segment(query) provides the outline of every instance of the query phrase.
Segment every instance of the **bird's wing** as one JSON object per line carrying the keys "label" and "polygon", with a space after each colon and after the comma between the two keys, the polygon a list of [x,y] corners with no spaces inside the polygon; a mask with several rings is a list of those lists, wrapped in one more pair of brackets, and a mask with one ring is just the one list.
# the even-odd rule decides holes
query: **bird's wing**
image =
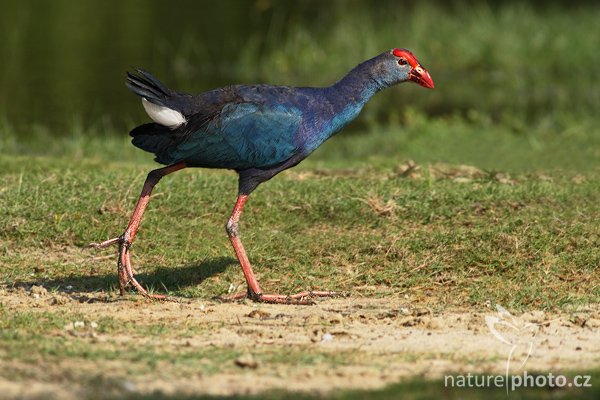
{"label": "bird's wing", "polygon": [[227,144],[232,147],[241,159],[254,167],[265,167],[277,164],[290,158],[297,150],[295,135],[302,122],[302,112],[293,106],[278,104],[271,105],[252,103],[227,104],[221,111],[217,124],[220,132]]}
{"label": "bird's wing", "polygon": [[302,113],[295,107],[278,103],[269,106],[264,102],[226,103],[219,112],[207,118],[207,114],[199,114],[191,119],[187,128],[189,133],[168,150],[169,160],[187,160],[200,166],[227,168],[239,170],[250,168],[267,168],[287,160],[299,150],[294,136],[302,123]]}

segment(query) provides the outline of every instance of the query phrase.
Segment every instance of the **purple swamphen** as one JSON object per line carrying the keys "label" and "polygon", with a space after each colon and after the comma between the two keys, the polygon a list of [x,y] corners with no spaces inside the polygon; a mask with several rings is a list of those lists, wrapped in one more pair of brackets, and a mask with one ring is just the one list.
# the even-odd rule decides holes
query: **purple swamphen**
{"label": "purple swamphen", "polygon": [[246,297],[259,302],[307,304],[312,296],[331,296],[332,292],[308,291],[291,295],[265,294],[261,290],[239,236],[238,222],[248,195],[260,185],[282,171],[295,166],[356,117],[370,98],[381,89],[409,80],[427,88],[433,88],[434,84],[429,74],[419,63],[412,53],[404,49],[392,49],[360,64],[332,86],[322,88],[261,85],[238,85],[225,87],[194,95],[176,92],[166,87],[152,75],[142,70],[127,75],[126,86],[141,97],[144,108],[154,122],[136,127],[131,132],[133,145],[156,155],[155,161],[167,166],[151,171],[147,177],[133,215],[125,232],[120,236],[91,246],[98,248],[119,244],[118,271],[121,294],[124,294],[125,286],[131,284],[147,297],[165,298],[159,295],[150,295],[134,278],[130,257],[130,250],[153,188],[162,177],[187,167],[223,168],[235,170],[239,176],[239,188],[237,200],[226,226],[227,233],[243,271],[247,284],[247,292],[232,296],[236,298]]}

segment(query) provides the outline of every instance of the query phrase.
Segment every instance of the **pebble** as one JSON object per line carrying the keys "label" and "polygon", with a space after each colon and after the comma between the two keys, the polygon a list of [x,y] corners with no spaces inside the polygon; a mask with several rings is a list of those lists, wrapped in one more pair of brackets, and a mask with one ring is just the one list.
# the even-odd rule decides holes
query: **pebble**
{"label": "pebble", "polygon": [[42,286],[37,285],[33,285],[30,290],[31,295],[35,298],[38,298],[47,294],[47,289],[46,289]]}
{"label": "pebble", "polygon": [[136,384],[130,381],[124,381],[122,384],[123,389],[130,392],[136,391],[137,387]]}
{"label": "pebble", "polygon": [[331,324],[340,324],[343,322],[343,318],[342,314],[338,313],[337,313],[333,315],[332,315],[329,320]]}
{"label": "pebble", "polygon": [[235,285],[232,283],[231,282],[228,288],[227,293],[227,294],[231,294],[233,293],[235,289]]}
{"label": "pebble", "polygon": [[246,316],[250,318],[253,318],[262,320],[267,318],[270,317],[271,314],[267,312],[260,310],[256,309],[247,314]]}
{"label": "pebble", "polygon": [[306,325],[316,325],[320,323],[320,317],[316,315],[312,314],[305,318],[304,323]]}
{"label": "pebble", "polygon": [[251,354],[245,354],[235,359],[234,364],[242,368],[246,368],[255,369],[258,367],[258,363]]}
{"label": "pebble", "polygon": [[324,333],[322,337],[322,342],[324,343],[328,343],[333,341],[333,335],[329,333]]}
{"label": "pebble", "polygon": [[52,296],[53,297],[49,299],[49,304],[52,305],[63,305],[69,302],[70,299],[67,297],[59,294]]}
{"label": "pebble", "polygon": [[436,329],[440,329],[442,326],[439,321],[440,320],[434,319],[428,319],[426,323],[426,328],[434,330]]}

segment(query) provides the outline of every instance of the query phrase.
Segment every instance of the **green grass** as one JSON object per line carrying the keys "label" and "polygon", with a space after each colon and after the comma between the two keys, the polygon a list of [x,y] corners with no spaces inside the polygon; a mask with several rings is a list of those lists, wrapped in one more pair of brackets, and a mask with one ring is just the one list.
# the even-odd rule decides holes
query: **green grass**
{"label": "green grass", "polygon": [[[379,129],[365,135],[339,134],[298,167],[282,174],[253,192],[241,221],[241,234],[264,290],[287,293],[308,288],[345,290],[355,296],[397,297],[407,295],[412,305],[427,307],[436,312],[454,308],[484,311],[491,302],[513,310],[570,310],[580,305],[597,303],[600,296],[598,269],[600,261],[600,238],[596,222],[600,216],[600,185],[597,128],[584,120],[561,133],[534,125],[529,132],[518,133],[480,117],[428,119],[409,110],[404,127]],[[115,249],[94,252],[86,244],[116,236],[124,230],[147,172],[156,166],[149,155],[131,147],[126,136],[104,135],[93,131],[75,130],[71,136],[53,140],[42,130],[27,138],[18,137],[5,125],[0,161],[0,285],[17,288],[40,284],[58,296],[69,284],[75,292],[99,292],[111,299],[116,293]],[[97,386],[106,398],[167,399],[163,394],[133,395],[124,391],[122,383],[106,373],[114,362],[126,364],[125,376],[155,376],[157,369],[162,379],[226,373],[234,367],[233,360],[249,349],[221,347],[185,347],[185,340],[219,328],[218,324],[196,324],[183,319],[144,323],[103,316],[97,319],[99,337],[134,336],[144,344],[124,349],[117,340],[97,341],[87,327],[74,336],[64,332],[64,325],[79,319],[89,325],[94,316],[66,311],[9,310],[0,304],[0,354],[4,362],[18,367],[4,371],[2,378],[17,381],[54,378],[28,365],[76,362],[78,373],[66,366],[58,379],[83,385],[92,393]],[[232,283],[242,290],[244,281],[223,228],[235,200],[237,184],[234,172],[207,170],[184,170],[162,180],[157,186],[133,248],[133,261],[139,280],[152,291],[201,300],[225,294]],[[396,398],[399,392],[410,398],[505,398],[504,390],[446,389],[441,382],[415,379],[382,390],[330,393],[330,399]],[[361,352],[330,352],[299,346],[282,352],[279,347],[263,346],[251,349],[258,360],[273,367],[364,365]],[[595,397],[596,385],[593,390],[518,390],[510,398]],[[429,356],[409,352],[380,357],[377,362],[418,359]],[[271,392],[260,398],[285,398],[287,393]]]}
{"label": "green grass", "polygon": [[[242,237],[263,284],[269,290],[287,292],[307,288],[327,288],[368,293],[391,292],[412,295],[436,306],[483,306],[488,300],[514,308],[538,308],[551,309],[597,301],[600,293],[596,271],[600,258],[596,222],[600,213],[597,139],[588,133],[597,129],[583,124],[562,135],[540,141],[529,136],[506,133],[501,127],[453,119],[428,120],[413,114],[410,125],[401,130],[388,129],[361,136],[338,136],[296,169],[283,173],[252,194],[241,223]],[[38,282],[55,289],[69,284],[80,290],[115,289],[114,260],[93,258],[112,253],[87,250],[86,244],[118,235],[123,232],[146,174],[154,165],[145,153],[135,150],[122,139],[79,135],[54,142],[13,140],[11,146],[17,155],[0,155],[0,205],[5,223],[0,227],[2,284]],[[140,280],[154,291],[183,296],[207,298],[223,294],[231,283],[243,287],[243,280],[223,228],[235,200],[236,176],[228,171],[186,170],[163,179],[156,189],[132,252]],[[418,169],[406,177],[404,161],[410,158],[416,160]],[[52,157],[30,157],[42,151],[41,142]],[[463,163],[481,168],[464,168]]]}

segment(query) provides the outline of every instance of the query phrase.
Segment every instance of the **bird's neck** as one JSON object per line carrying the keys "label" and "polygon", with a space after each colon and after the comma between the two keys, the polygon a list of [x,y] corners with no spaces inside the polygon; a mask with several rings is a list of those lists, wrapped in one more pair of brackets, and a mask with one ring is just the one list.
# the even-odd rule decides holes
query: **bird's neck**
{"label": "bird's neck", "polygon": [[348,73],[340,80],[330,87],[331,92],[339,99],[343,99],[347,102],[363,105],[377,92],[391,85],[391,82],[387,82],[381,78],[381,74],[377,74],[377,58],[373,58],[362,63],[357,66]]}
{"label": "bird's neck", "polygon": [[320,102],[315,113],[322,124],[319,129],[308,131],[301,140],[307,154],[313,151],[325,141],[339,131],[358,116],[363,107],[375,93],[393,84],[381,80],[376,73],[378,66],[376,58],[361,63],[336,83],[326,88],[318,89],[324,96],[324,102]]}
{"label": "bird's neck", "polygon": [[328,107],[324,109],[330,119],[326,129],[322,130],[319,136],[319,140],[323,141],[330,137],[340,130],[358,116],[363,107],[375,93],[389,85],[377,78],[375,71],[377,68],[376,60],[372,59],[361,63],[333,85],[324,89]]}

